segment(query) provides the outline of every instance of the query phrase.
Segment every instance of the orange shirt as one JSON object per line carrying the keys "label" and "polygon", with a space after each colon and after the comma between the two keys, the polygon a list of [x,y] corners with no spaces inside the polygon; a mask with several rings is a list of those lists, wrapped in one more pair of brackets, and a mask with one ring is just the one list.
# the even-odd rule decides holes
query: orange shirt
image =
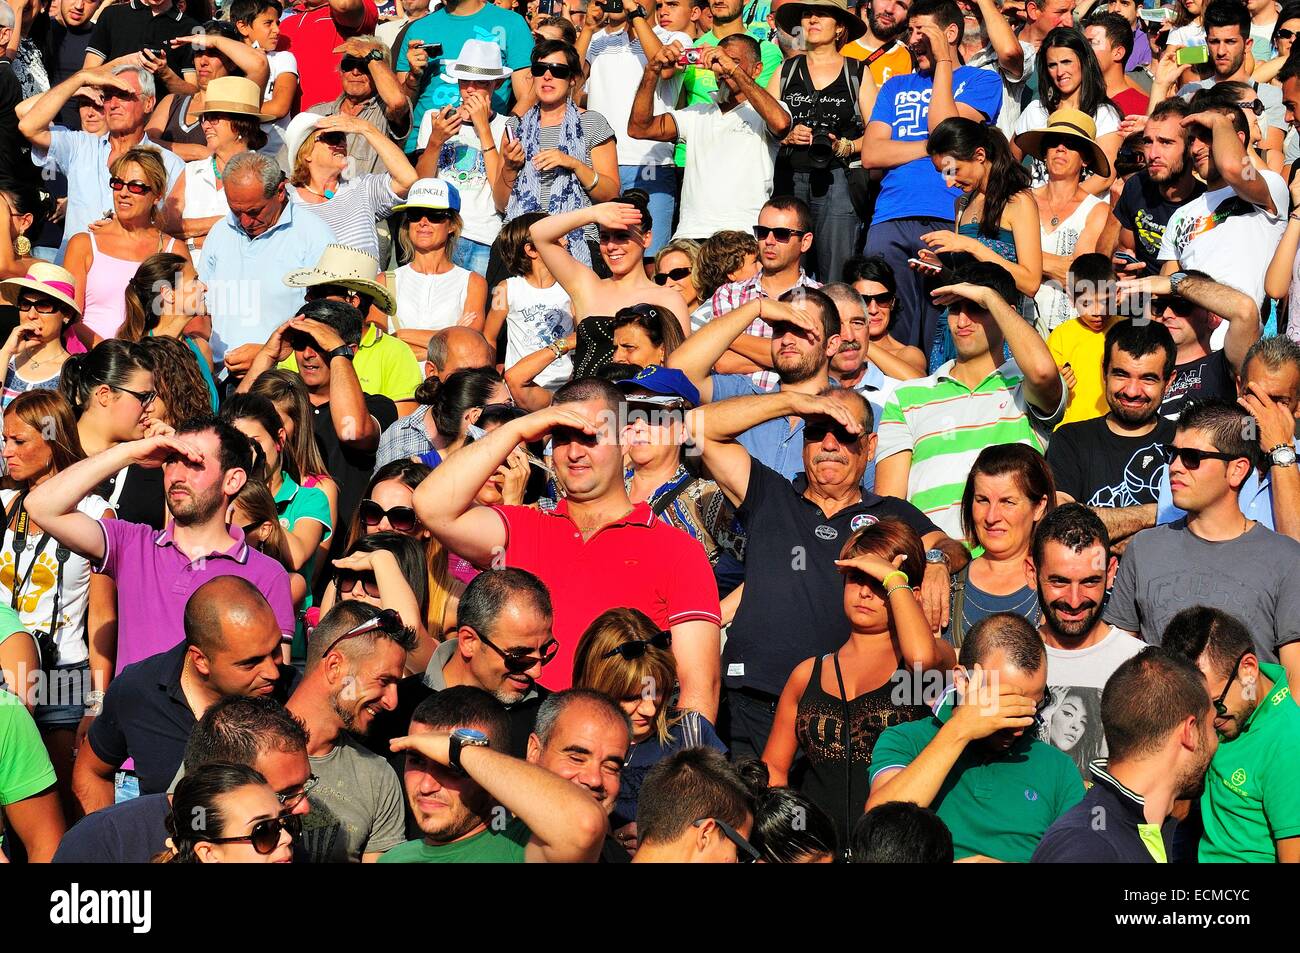
{"label": "orange shirt", "polygon": [[[912,56],[906,46],[894,40],[890,45],[889,50],[878,57],[871,63],[870,70],[877,86],[881,86],[889,77],[913,72]],[[844,46],[840,51],[842,55],[860,60],[866,60],[874,51],[865,47],[859,39]]]}

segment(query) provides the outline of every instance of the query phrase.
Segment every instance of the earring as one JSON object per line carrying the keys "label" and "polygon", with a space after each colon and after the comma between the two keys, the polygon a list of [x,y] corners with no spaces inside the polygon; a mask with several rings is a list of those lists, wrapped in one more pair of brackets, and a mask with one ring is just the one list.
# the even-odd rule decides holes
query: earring
{"label": "earring", "polygon": [[24,235],[19,235],[15,241],[15,252],[20,257],[25,257],[30,254],[32,247],[31,241]]}

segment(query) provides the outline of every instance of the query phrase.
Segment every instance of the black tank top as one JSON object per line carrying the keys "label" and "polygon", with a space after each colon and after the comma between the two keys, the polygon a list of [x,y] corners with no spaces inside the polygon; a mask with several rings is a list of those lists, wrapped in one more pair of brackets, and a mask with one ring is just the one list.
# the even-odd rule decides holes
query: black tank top
{"label": "black tank top", "polygon": [[174,95],[168,114],[166,123],[160,137],[160,141],[173,144],[183,143],[206,146],[207,142],[199,120],[188,126],[184,121],[193,96],[188,95],[183,97]]}
{"label": "black tank top", "polygon": [[[857,138],[862,135],[863,127],[858,115],[853,91],[843,69],[832,83],[820,90],[815,88],[804,57],[800,56],[789,60],[782,76],[782,100],[791,113],[793,123],[806,125],[814,131],[827,131],[839,137]],[[783,146],[779,149],[778,159],[795,171],[808,171],[813,168],[808,161],[808,146]],[[845,59],[846,70],[860,70],[862,65],[857,60]],[[843,165],[842,161],[836,159],[836,165]]]}
{"label": "black tank top", "polygon": [[[925,705],[899,705],[894,701],[895,687],[912,685],[911,674],[899,669],[881,685],[846,702],[837,651],[832,657],[839,689],[838,697],[828,694],[821,686],[824,657],[818,657],[806,688],[798,703],[796,718],[796,738],[808,764],[799,789],[835,820],[841,847],[846,846],[853,823],[863,812],[869,792],[869,773],[872,751],[881,732],[890,726],[928,717],[931,713]],[[844,731],[846,719],[849,727],[847,745]]]}

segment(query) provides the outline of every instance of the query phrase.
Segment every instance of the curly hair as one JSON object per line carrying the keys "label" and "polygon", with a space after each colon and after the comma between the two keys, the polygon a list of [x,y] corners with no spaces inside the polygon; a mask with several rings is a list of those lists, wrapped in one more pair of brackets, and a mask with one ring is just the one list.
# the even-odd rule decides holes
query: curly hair
{"label": "curly hair", "polygon": [[747,257],[758,255],[758,243],[751,233],[734,230],[725,230],[716,233],[701,243],[695,263],[692,278],[698,290],[701,302],[711,298],[717,289],[731,281],[730,275],[742,267]]}
{"label": "curly hair", "polygon": [[193,352],[180,340],[168,337],[148,337],[139,342],[152,359],[154,370],[154,382],[158,397],[163,401],[168,424],[175,426],[187,420],[208,416],[213,412],[209,389]]}

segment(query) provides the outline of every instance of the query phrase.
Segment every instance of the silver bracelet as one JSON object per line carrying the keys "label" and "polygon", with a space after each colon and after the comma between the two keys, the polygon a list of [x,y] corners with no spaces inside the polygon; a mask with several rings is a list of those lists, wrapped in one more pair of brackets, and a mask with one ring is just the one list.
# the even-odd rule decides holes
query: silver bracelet
{"label": "silver bracelet", "polygon": [[590,194],[597,186],[600,180],[599,173],[593,169],[594,178],[592,182],[589,186],[585,186],[584,190]]}
{"label": "silver bracelet", "polygon": [[102,713],[103,704],[105,696],[105,691],[93,690],[85,693],[85,702],[84,709],[86,715],[97,716]]}

